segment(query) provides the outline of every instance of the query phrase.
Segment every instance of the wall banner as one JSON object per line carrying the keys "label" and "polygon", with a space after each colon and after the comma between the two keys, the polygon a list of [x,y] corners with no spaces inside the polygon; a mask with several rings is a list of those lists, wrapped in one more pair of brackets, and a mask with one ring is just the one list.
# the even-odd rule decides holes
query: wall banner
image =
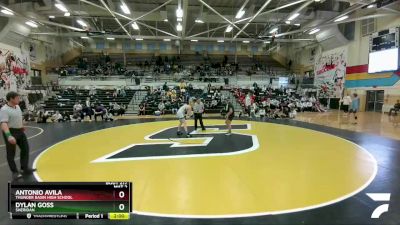
{"label": "wall banner", "polygon": [[315,61],[314,72],[315,72],[314,85],[318,88],[320,98],[341,98],[343,92],[346,72],[347,56],[347,47],[342,47],[323,52],[320,56],[315,56]]}

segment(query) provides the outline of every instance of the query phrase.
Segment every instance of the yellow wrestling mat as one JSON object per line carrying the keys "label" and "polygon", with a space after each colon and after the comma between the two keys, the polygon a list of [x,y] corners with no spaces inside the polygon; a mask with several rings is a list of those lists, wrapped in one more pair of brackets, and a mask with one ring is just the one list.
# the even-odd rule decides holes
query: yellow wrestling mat
{"label": "yellow wrestling mat", "polygon": [[[168,128],[177,126],[177,121],[152,122],[128,125],[100,130],[73,137],[51,146],[36,158],[35,165],[38,171],[34,176],[41,181],[133,181],[133,212],[148,215],[182,217],[206,217],[210,218],[250,216],[295,212],[324,206],[338,202],[360,192],[374,179],[377,171],[377,164],[373,156],[359,146],[346,140],[329,134],[302,128],[262,122],[238,121],[233,120],[234,125],[247,124],[248,129],[233,130],[235,134],[229,137],[219,136],[223,130],[210,129],[205,133],[210,133],[212,139],[194,135],[192,139],[152,140],[151,135],[164,131]],[[234,152],[220,152],[230,148],[243,148],[237,137],[244,138],[252,147]],[[205,120],[205,126],[224,124],[223,120]],[[147,157],[148,148],[153,148],[155,153],[163,156]],[[167,147],[161,151],[161,143],[178,145]],[[213,147],[217,139],[222,141],[217,148]],[[187,152],[176,156],[174,151]],[[196,154],[188,155],[192,148]],[[125,151],[133,146],[136,150]],[[188,121],[190,126],[194,121]],[[175,133],[172,138],[177,138]]]}

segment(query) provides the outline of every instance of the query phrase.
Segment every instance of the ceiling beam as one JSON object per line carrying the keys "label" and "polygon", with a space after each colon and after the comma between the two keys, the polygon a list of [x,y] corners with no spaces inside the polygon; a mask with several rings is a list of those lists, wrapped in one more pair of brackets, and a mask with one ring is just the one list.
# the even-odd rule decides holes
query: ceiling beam
{"label": "ceiling beam", "polygon": [[[368,19],[382,17],[390,16],[394,16],[397,15],[393,13],[391,14],[376,14],[354,18],[350,18],[344,21],[327,23],[325,24],[317,25],[303,28],[303,29],[282,33],[275,35],[275,37],[282,37],[288,35],[304,32],[305,32],[312,29],[319,28],[323,28],[335,25],[352,22]],[[262,37],[272,37],[269,35],[265,35],[267,36],[259,36]]]}
{"label": "ceiling beam", "polygon": [[208,33],[212,31],[218,30],[219,29],[224,28],[230,25],[228,24],[226,24],[215,28],[209,29],[205,31],[189,36],[188,38],[196,37],[197,36]]}
{"label": "ceiling beam", "polygon": [[[16,16],[20,18],[25,18],[26,20],[30,20],[35,21],[39,23],[45,24],[47,25],[54,26],[71,30],[76,31],[82,32],[86,30],[79,28],[62,24],[53,22],[50,21],[37,18],[33,18],[28,16],[26,16],[13,10],[9,10],[12,11],[15,15]],[[0,3],[0,7],[8,9],[5,5],[1,4]]]}
{"label": "ceiling beam", "polygon": [[[294,5],[307,1],[311,1],[309,0],[299,0],[294,2],[275,8],[271,10],[260,13],[260,16],[263,15],[277,11]],[[201,32],[190,36],[188,37],[195,37],[209,32],[212,31],[219,29],[224,28],[228,26],[228,24],[226,24],[212,29]],[[233,23],[237,24],[248,20],[252,18],[250,17],[246,17],[248,18],[241,19],[233,22]]]}
{"label": "ceiling beam", "polygon": [[[234,27],[238,29],[239,30],[241,30],[241,28],[240,28],[233,22],[228,19],[222,15],[212,7],[210,6],[202,0],[197,0],[200,2],[205,6],[208,8],[213,12],[219,16],[224,20]],[[245,32],[242,32],[248,36],[251,36]],[[269,0],[267,1],[272,1],[270,0]]]}
{"label": "ceiling beam", "polygon": [[115,15],[113,11],[111,11],[111,10],[104,1],[105,0],[99,0],[103,5],[106,10],[110,13],[113,18],[114,16],[115,21],[119,24],[126,34],[132,39],[133,39],[133,38],[129,32],[127,31],[125,27],[123,27],[123,26],[119,20]]}
{"label": "ceiling beam", "polygon": [[[270,10],[260,13],[259,16],[267,15],[267,14],[283,9],[300,3],[305,2],[310,0],[300,0],[290,3],[287,4]],[[253,17],[246,17],[248,18],[244,18],[236,21],[233,23],[240,23],[251,19]],[[312,0],[311,1],[314,1]]]}
{"label": "ceiling beam", "polygon": [[[137,23],[147,27],[149,28],[165,34],[169,35],[173,37],[179,37],[175,35],[160,29],[154,27],[138,21],[136,21]],[[106,8],[91,2],[86,0],[80,0],[80,1],[93,6],[101,9],[106,10]],[[113,12],[114,14],[115,15],[125,19],[130,20],[133,22],[133,19],[129,17],[117,12]]]}
{"label": "ceiling beam", "polygon": [[[151,10],[136,18],[130,18],[130,22],[127,23],[123,26],[125,27],[136,21],[141,19],[150,14],[160,9],[166,5],[173,1],[174,0],[169,0],[167,1],[161,5],[160,5],[157,7]],[[121,28],[117,28],[119,29],[114,30],[115,33],[117,31]]]}
{"label": "ceiling beam", "polygon": [[182,28],[181,36],[184,38],[186,35],[186,29],[188,14],[188,0],[182,0],[182,8],[184,13],[183,15]]}
{"label": "ceiling beam", "polygon": [[[65,33],[51,32],[38,32],[36,33],[30,33],[33,35],[38,35],[38,36],[42,35],[47,36],[57,36],[64,37],[79,38],[83,35],[82,34],[74,32]],[[135,35],[131,35],[135,38],[142,38],[145,40],[161,40],[165,39],[178,40],[180,39],[180,37],[176,37],[176,38],[168,36],[149,36]],[[288,39],[278,38],[274,40],[277,42],[312,42],[317,40],[313,38],[293,39]],[[230,38],[208,37],[200,37],[195,40],[207,42],[221,40],[228,41],[226,42],[230,41]],[[236,41],[239,42],[246,41],[250,41],[250,43],[257,43],[265,41],[263,40],[258,39],[242,38],[237,38]],[[128,39],[130,38],[126,35],[107,35],[107,37],[113,37],[119,39]],[[91,36],[90,39],[84,39],[86,40],[90,40],[103,39],[106,37],[104,36]],[[189,41],[193,39],[193,38],[186,37],[184,40]]]}
{"label": "ceiling beam", "polygon": [[259,15],[272,0],[267,0],[263,5],[257,12],[253,17],[251,17],[249,21],[242,27],[243,28],[239,30],[232,39],[231,41],[235,40],[238,36],[239,35],[240,35],[249,24],[250,23]]}

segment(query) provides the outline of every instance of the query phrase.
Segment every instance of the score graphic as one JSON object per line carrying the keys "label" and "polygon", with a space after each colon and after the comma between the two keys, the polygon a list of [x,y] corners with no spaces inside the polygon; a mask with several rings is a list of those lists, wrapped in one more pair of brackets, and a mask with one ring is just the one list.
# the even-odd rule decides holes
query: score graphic
{"label": "score graphic", "polygon": [[8,210],[12,219],[114,219],[129,219],[130,213],[132,209],[132,199],[131,201],[132,185],[130,182],[101,182],[95,183],[91,182],[85,183],[57,183],[44,183],[9,183],[9,201]]}

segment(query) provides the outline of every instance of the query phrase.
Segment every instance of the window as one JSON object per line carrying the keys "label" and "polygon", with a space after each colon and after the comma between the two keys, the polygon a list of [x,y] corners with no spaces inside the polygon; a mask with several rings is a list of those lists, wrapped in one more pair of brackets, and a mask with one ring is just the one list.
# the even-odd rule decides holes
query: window
{"label": "window", "polygon": [[33,69],[30,70],[33,72],[32,75],[34,77],[41,77],[41,70]]}
{"label": "window", "polygon": [[361,32],[362,36],[366,36],[371,34],[375,32],[376,32],[376,21],[373,17],[372,19],[368,19],[364,20],[361,21]]}

